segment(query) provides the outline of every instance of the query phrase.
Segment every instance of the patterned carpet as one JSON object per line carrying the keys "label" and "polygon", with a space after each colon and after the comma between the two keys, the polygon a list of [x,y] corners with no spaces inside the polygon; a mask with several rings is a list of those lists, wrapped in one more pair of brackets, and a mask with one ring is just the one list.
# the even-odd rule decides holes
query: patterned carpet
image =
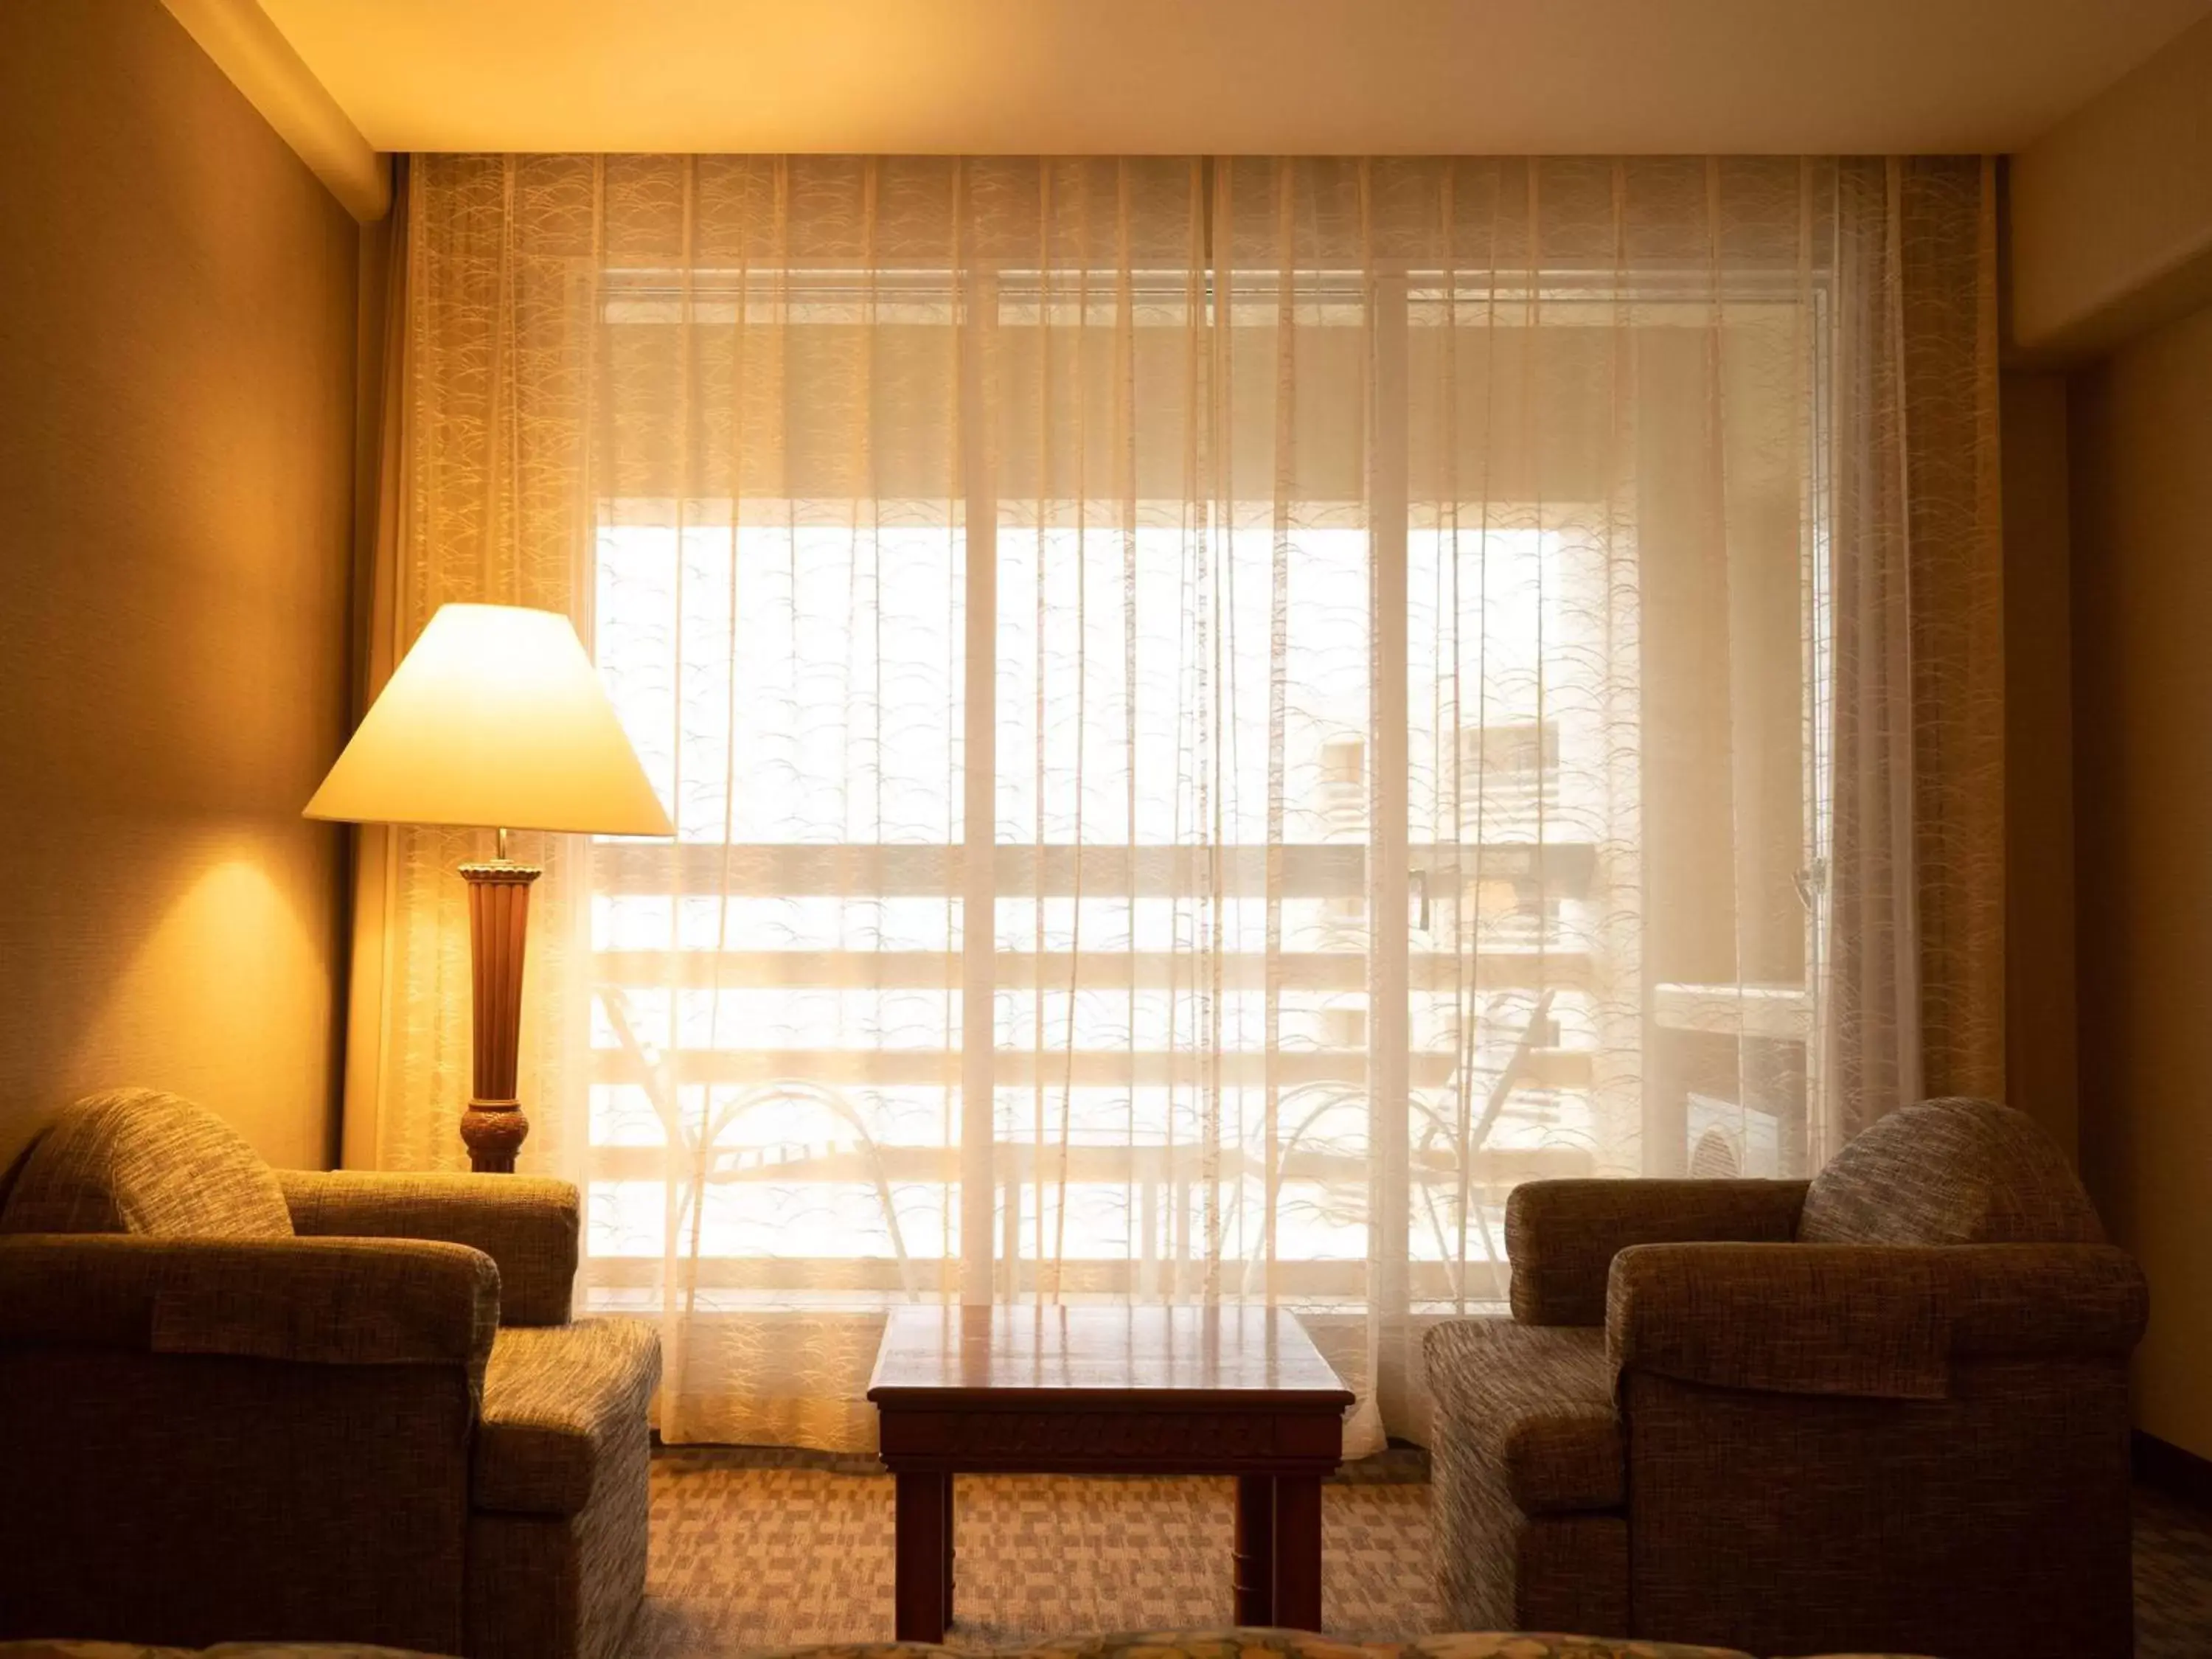
{"label": "patterned carpet", "polygon": [[[747,1649],[798,1643],[887,1639],[892,1626],[892,1483],[874,1460],[766,1449],[679,1448],[660,1450],[654,1460],[649,1596],[629,1647],[629,1659],[722,1659]],[[948,1641],[959,1649],[991,1649],[1071,1632],[1230,1623],[1231,1482],[1208,1480],[973,1476],[957,1480],[956,1622]],[[1331,1633],[1370,1640],[1413,1635],[1433,1627],[1425,1469],[1419,1453],[1394,1452],[1355,1466],[1324,1490],[1324,1624]],[[2138,1659],[2197,1659],[2212,1651],[2212,1516],[2146,1491],[2137,1498]]]}
{"label": "patterned carpet", "polygon": [[2135,1508],[2135,1566],[2137,1659],[2197,1659],[2212,1651],[2212,1514],[2139,1486]]}

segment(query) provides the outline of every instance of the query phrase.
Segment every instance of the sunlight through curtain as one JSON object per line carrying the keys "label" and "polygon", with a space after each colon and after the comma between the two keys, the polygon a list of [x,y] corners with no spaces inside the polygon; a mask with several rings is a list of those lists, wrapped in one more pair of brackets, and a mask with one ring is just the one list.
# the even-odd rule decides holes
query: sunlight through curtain
{"label": "sunlight through curtain", "polygon": [[[1505,1196],[1532,1176],[1805,1172],[1863,1124],[1927,1089],[2002,1089],[2002,778],[1991,178],[1983,161],[422,157],[411,170],[393,633],[409,639],[447,599],[532,603],[574,616],[679,831],[667,844],[544,837],[525,1043],[531,1166],[586,1188],[585,1304],[662,1322],[665,1437],[869,1447],[866,1385],[884,1307],[898,1301],[1267,1302],[1297,1310],[1358,1395],[1346,1450],[1421,1429],[1420,1323],[1501,1297]],[[461,833],[392,836],[373,1042],[376,1158],[389,1167],[453,1166],[467,1073]]]}

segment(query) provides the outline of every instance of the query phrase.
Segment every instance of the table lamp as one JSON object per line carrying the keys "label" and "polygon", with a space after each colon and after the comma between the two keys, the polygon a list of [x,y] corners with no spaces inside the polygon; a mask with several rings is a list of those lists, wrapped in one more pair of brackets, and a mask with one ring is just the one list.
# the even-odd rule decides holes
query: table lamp
{"label": "table lamp", "polygon": [[459,866],[468,887],[472,965],[473,1091],[459,1127],[476,1171],[510,1172],[529,1128],[516,1093],[528,891],[542,869],[507,858],[509,830],[664,836],[675,833],[568,619],[557,612],[503,605],[451,604],[442,606],[402,659],[305,811],[308,818],[495,829],[497,858]]}

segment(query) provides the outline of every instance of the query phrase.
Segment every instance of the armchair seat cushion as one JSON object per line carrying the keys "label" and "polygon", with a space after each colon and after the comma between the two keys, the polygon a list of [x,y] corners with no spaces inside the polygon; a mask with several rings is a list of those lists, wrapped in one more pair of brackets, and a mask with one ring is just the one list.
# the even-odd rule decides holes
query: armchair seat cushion
{"label": "armchair seat cushion", "polygon": [[1506,1494],[1524,1516],[1617,1510],[1626,1502],[1624,1445],[1602,1331],[1583,1328],[1524,1325],[1508,1319],[1467,1319],[1439,1325],[1427,1337],[1424,1353],[1439,1412],[1502,1478]]}
{"label": "armchair seat cushion", "polygon": [[473,1455],[471,1504],[479,1510],[556,1516],[580,1514],[592,1499],[594,1483],[613,1448],[638,1433],[661,1370],[658,1333],[643,1321],[589,1318],[562,1326],[509,1328],[500,1331],[492,1346]]}

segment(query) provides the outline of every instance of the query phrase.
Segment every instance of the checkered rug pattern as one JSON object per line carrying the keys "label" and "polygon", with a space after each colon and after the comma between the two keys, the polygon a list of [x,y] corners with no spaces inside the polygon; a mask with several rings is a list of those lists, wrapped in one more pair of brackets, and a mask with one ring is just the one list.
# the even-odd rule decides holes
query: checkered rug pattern
{"label": "checkered rug pattern", "polygon": [[[629,1659],[722,1659],[750,1648],[889,1638],[892,1626],[892,1483],[874,1460],[759,1448],[665,1448],[654,1456],[648,1599],[629,1646]],[[1000,1648],[1074,1632],[1230,1624],[1233,1482],[1203,1479],[962,1476],[956,1485],[956,1617],[947,1643],[969,1651]],[[1329,1633],[1365,1641],[1405,1638],[1435,1628],[1425,1466],[1419,1453],[1393,1452],[1354,1466],[1324,1488],[1324,1624]],[[2136,1532],[2138,1659],[2197,1659],[2212,1651],[2212,1516],[2148,1492],[2138,1496]]]}

